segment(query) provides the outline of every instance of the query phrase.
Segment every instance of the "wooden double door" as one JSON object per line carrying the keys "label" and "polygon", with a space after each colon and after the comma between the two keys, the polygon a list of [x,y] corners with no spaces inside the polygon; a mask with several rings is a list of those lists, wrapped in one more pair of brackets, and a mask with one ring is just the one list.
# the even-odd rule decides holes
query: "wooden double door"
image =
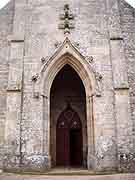
{"label": "wooden double door", "polygon": [[83,150],[82,152],[83,146],[82,127],[82,125],[79,117],[77,113],[70,107],[69,107],[63,112],[62,112],[57,122],[56,135],[56,165],[59,166],[71,166],[75,167],[82,166],[83,154]]}

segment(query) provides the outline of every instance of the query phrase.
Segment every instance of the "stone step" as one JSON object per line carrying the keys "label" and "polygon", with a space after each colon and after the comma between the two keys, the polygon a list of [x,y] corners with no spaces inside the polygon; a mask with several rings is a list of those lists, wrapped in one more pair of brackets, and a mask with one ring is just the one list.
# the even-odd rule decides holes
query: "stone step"
{"label": "stone step", "polygon": [[83,169],[79,168],[75,169],[77,168],[73,169],[75,168],[53,168],[53,169],[46,171],[42,172],[44,171],[39,172],[29,171],[21,170],[23,171],[14,171],[10,170],[5,172],[10,173],[20,174],[27,175],[40,175],[55,176],[88,176],[93,175],[91,176],[95,175],[93,176],[98,175],[110,175],[117,174],[117,172],[96,172],[92,170]]}
{"label": "stone step", "polygon": [[52,175],[66,175],[64,174],[73,175],[81,175],[90,174],[94,174],[95,172],[94,171],[90,171],[86,169],[78,168],[55,168],[47,172],[47,174]]}

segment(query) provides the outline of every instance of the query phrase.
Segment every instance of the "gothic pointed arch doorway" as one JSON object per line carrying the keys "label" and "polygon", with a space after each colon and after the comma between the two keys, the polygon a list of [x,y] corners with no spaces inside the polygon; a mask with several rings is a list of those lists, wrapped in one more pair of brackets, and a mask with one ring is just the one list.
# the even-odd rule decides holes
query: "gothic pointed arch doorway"
{"label": "gothic pointed arch doorway", "polygon": [[51,149],[52,166],[65,166],[82,167],[80,166],[86,167],[87,161],[87,131],[86,108],[86,95],[84,86],[82,81],[76,72],[70,65],[66,64],[59,72],[56,76],[52,84],[50,95],[51,102],[50,106],[51,122]]}
{"label": "gothic pointed arch doorway", "polygon": [[[62,45],[58,49],[48,60],[43,66],[41,70],[40,76],[34,87],[34,92],[41,92],[41,103],[42,111],[41,116],[43,120],[43,136],[42,147],[43,154],[45,154],[48,160],[48,167],[52,167],[56,166],[56,127],[58,118],[63,111],[67,105],[67,101],[70,101],[71,106],[74,110],[74,111],[78,113],[80,120],[82,124],[83,150],[83,159],[82,164],[89,169],[94,169],[96,161],[95,160],[95,146],[94,125],[95,95],[100,95],[100,88],[98,85],[95,72],[87,60],[74,46],[68,38],[66,38]],[[72,93],[69,95],[68,93]],[[77,98],[80,97],[80,99]]]}

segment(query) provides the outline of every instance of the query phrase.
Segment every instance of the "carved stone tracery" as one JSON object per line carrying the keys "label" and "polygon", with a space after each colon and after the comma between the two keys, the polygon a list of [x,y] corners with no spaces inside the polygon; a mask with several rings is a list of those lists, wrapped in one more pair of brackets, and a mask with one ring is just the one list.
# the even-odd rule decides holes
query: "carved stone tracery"
{"label": "carved stone tracery", "polygon": [[[41,74],[44,73],[53,60],[53,59],[57,53],[58,52],[63,48],[65,44],[67,44],[66,47],[72,46],[77,53],[79,53],[88,64],[89,68],[90,66],[90,71],[92,71],[95,77],[96,86],[95,87],[95,91],[94,95],[98,97],[100,97],[102,93],[102,79],[103,79],[102,75],[98,72],[96,72],[92,64],[94,60],[92,56],[88,56],[84,57],[73,44],[72,45],[70,41],[67,37],[65,41],[63,42],[65,43],[57,42],[55,45],[55,46],[57,49],[57,50],[54,55],[50,56],[44,57],[41,58],[42,65],[40,70],[38,74],[37,72],[36,74],[32,76],[32,80],[34,84],[34,95],[35,93],[34,97],[36,98],[41,96],[41,95],[38,91],[41,78]],[[79,45],[78,46],[79,48]]]}

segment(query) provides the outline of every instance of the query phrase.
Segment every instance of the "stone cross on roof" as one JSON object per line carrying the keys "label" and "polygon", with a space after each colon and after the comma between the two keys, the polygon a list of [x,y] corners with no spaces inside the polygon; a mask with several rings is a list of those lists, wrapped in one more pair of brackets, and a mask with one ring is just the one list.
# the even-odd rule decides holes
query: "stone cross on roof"
{"label": "stone cross on roof", "polygon": [[68,33],[69,34],[71,29],[74,29],[75,28],[73,22],[72,21],[74,20],[74,16],[70,11],[69,5],[67,4],[65,4],[64,7],[64,13],[62,14],[60,14],[60,20],[62,21],[59,25],[59,29],[63,29],[64,30],[64,34]]}

